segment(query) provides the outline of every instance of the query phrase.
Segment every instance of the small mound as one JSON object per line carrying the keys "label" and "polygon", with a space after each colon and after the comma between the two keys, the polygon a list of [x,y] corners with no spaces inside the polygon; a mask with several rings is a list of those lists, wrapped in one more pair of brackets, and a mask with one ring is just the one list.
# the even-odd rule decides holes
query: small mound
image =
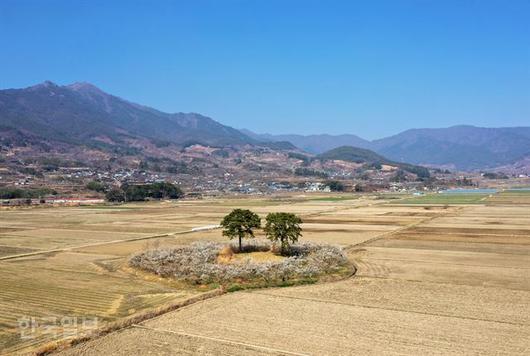
{"label": "small mound", "polygon": [[291,246],[287,256],[282,256],[275,253],[274,246],[267,241],[258,240],[251,245],[246,245],[242,252],[237,253],[237,247],[214,242],[196,242],[187,247],[155,249],[142,252],[131,257],[129,261],[130,266],[162,276],[196,284],[209,284],[252,283],[260,285],[274,285],[278,282],[295,281],[313,279],[325,274],[338,273],[345,270],[348,265],[348,260],[340,247],[335,246],[304,243]]}
{"label": "small mound", "polygon": [[273,249],[267,244],[259,243],[245,246],[242,251],[231,245],[227,245],[218,252],[217,262],[221,264],[238,263],[246,262],[248,260],[255,262],[282,261],[285,257],[273,252]]}
{"label": "small mound", "polygon": [[258,251],[259,252],[246,252],[234,254],[229,262],[230,263],[244,263],[248,260],[259,263],[266,262],[272,262],[281,261],[287,257],[276,254],[271,251],[262,252]]}
{"label": "small mound", "polygon": [[217,261],[218,263],[227,264],[225,263],[230,263],[233,259],[235,253],[230,245],[228,245],[221,249],[218,254]]}

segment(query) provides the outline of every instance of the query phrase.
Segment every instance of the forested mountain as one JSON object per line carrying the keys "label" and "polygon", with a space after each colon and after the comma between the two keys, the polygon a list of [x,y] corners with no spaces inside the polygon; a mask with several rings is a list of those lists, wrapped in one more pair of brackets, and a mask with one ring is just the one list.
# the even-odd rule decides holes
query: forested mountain
{"label": "forested mountain", "polygon": [[19,134],[42,138],[49,142],[59,141],[74,144],[120,144],[131,138],[140,138],[183,145],[191,143],[199,143],[216,146],[248,144],[257,142],[237,130],[219,123],[210,118],[194,113],[165,113],[151,108],[136,104],[106,93],[89,83],[77,83],[61,87],[49,81],[24,89],[0,90],[0,124],[3,129],[17,130]]}
{"label": "forested mountain", "polygon": [[408,130],[397,135],[378,140],[372,142],[373,149],[389,158],[403,162],[453,167],[465,170],[487,168],[492,168],[516,162],[530,155],[530,127],[498,128],[483,128],[471,126],[455,126],[450,128],[436,129],[418,129]]}
{"label": "forested mountain", "polygon": [[[394,161],[452,168],[463,170],[486,169],[515,164],[530,157],[530,127],[496,128],[486,128],[462,125],[447,128],[427,129],[413,129],[405,131],[396,135],[372,141],[368,141],[353,135],[312,135],[308,136],[292,135],[258,135],[254,134],[253,138],[265,140],[287,140],[296,146],[309,152],[319,154],[334,148],[346,145],[359,147],[372,150]],[[353,143],[343,143],[349,140]]]}
{"label": "forested mountain", "polygon": [[393,161],[415,164],[452,168],[460,170],[487,169],[512,165],[530,158],[530,127],[502,128],[485,128],[470,126],[459,126],[435,129],[411,129],[390,137],[369,141],[354,135],[282,135],[256,134],[247,130],[237,130],[198,113],[167,113],[134,103],[106,93],[89,83],[77,83],[61,86],[48,81],[28,88],[0,90],[0,138],[2,142],[26,144],[30,142],[52,145],[56,143],[105,149],[118,147],[126,151],[133,140],[147,140],[160,147],[171,144],[183,147],[195,143],[216,147],[226,146],[259,145],[281,150],[292,150],[296,147],[309,153],[318,154],[343,146],[357,147],[371,150]]}

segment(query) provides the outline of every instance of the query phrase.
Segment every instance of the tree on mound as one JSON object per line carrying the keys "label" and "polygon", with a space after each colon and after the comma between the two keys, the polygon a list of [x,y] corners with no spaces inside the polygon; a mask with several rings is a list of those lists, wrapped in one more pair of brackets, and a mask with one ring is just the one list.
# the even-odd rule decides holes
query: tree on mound
{"label": "tree on mound", "polygon": [[255,213],[246,209],[234,209],[233,211],[224,217],[220,224],[224,228],[222,234],[230,239],[237,238],[239,239],[239,251],[242,252],[242,239],[246,237],[249,238],[254,238],[254,229],[261,227],[261,218]]}
{"label": "tree on mound", "polygon": [[301,218],[294,214],[279,212],[277,213],[269,213],[266,218],[266,224],[264,230],[268,239],[274,242],[280,242],[281,253],[284,254],[288,251],[291,243],[296,243],[301,235],[302,228],[299,226],[302,222]]}

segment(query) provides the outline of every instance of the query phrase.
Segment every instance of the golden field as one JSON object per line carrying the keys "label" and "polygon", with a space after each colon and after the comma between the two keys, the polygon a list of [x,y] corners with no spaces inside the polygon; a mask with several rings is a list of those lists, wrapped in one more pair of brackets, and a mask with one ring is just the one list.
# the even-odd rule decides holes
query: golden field
{"label": "golden field", "polygon": [[5,352],[24,352],[66,335],[62,332],[38,334],[29,339],[21,339],[17,322],[22,317],[79,316],[97,317],[101,325],[203,293],[200,288],[191,290],[170,282],[132,272],[125,266],[128,255],[147,247],[184,245],[200,239],[223,240],[220,230],[188,232],[194,228],[218,223],[224,214],[236,207],[250,208],[263,216],[270,211],[296,212],[304,218],[304,240],[343,245],[358,269],[356,275],[342,281],[294,287],[235,292],[196,303],[65,350],[66,354],[175,354],[182,353],[205,354],[523,354],[530,349],[530,196],[503,192],[477,202],[428,204],[369,196],[334,197],[310,195],[272,198],[224,199],[67,208],[44,208],[0,212],[0,303],[4,312],[0,316],[0,348]]}

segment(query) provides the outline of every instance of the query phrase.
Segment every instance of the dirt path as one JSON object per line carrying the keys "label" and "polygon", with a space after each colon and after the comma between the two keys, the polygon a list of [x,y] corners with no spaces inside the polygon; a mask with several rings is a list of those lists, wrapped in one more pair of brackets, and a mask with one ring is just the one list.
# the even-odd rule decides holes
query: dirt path
{"label": "dirt path", "polygon": [[153,235],[149,236],[144,236],[135,238],[123,239],[108,241],[92,243],[69,247],[37,251],[33,252],[0,257],[0,261],[12,260],[21,258],[41,255],[60,252],[73,251],[79,249],[108,245],[120,243],[131,242],[145,240],[155,239],[179,235],[191,233],[200,231],[187,230],[185,231],[181,231],[170,233]]}

